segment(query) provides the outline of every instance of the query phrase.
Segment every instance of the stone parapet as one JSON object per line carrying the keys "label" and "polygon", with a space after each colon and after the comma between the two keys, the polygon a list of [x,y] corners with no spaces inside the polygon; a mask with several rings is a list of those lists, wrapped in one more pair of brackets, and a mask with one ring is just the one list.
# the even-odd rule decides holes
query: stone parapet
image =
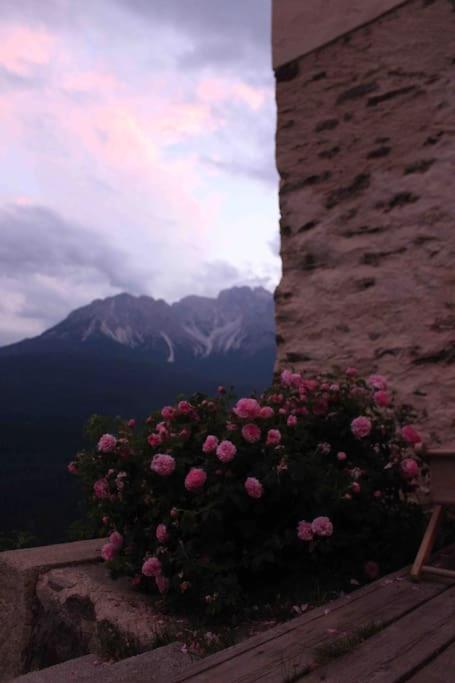
{"label": "stone parapet", "polygon": [[6,681],[27,671],[30,663],[32,634],[38,607],[36,595],[36,588],[39,578],[48,571],[60,567],[99,562],[103,539],[92,540],[4,552],[0,553],[0,681]]}

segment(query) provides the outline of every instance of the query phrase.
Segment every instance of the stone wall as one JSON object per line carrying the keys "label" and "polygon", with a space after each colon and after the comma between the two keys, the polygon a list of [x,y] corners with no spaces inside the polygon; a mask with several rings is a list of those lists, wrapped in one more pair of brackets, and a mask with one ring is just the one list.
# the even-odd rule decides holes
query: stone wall
{"label": "stone wall", "polygon": [[[403,398],[430,415],[423,425],[429,437],[455,442],[455,69],[455,13],[449,0],[415,0],[403,4],[343,36],[276,69],[277,126],[276,155],[280,184],[282,280],[276,292],[277,315],[278,369],[287,365],[306,370],[355,365],[361,372],[380,372],[390,377]],[[274,19],[277,23],[281,0],[275,0]]]}

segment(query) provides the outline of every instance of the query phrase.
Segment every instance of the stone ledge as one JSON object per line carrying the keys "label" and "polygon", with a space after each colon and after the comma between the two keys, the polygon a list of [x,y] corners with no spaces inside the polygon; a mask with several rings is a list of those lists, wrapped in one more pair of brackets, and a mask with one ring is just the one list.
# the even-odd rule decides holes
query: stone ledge
{"label": "stone ledge", "polygon": [[92,540],[4,552],[0,553],[0,609],[2,616],[0,623],[0,681],[6,681],[27,671],[30,644],[36,608],[36,586],[39,576],[45,572],[58,567],[98,562],[100,558],[100,550],[105,539]]}
{"label": "stone ledge", "polygon": [[61,683],[66,680],[78,683],[94,681],[100,683],[160,683],[171,680],[193,662],[192,657],[182,651],[182,643],[175,642],[152,651],[117,662],[102,662],[95,656],[89,655],[60,664],[41,671],[36,671],[14,679],[14,683]]}

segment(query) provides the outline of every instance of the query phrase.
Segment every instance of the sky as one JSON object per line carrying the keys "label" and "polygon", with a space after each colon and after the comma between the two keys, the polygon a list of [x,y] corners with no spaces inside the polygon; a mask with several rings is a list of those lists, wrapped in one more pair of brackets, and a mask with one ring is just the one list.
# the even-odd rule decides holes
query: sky
{"label": "sky", "polygon": [[278,253],[278,184],[274,158],[275,108],[270,42],[270,0],[20,0],[1,0],[0,27],[0,345],[38,334],[65,317],[74,308],[123,291],[174,301],[189,294],[216,296],[221,289],[243,284],[273,289],[279,281],[281,266]]}

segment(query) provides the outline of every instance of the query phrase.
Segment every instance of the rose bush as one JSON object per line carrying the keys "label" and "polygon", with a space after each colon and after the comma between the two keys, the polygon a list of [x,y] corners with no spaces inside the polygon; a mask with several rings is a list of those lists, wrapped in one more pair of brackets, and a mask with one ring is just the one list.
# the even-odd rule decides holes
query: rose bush
{"label": "rose bush", "polygon": [[419,453],[420,435],[408,422],[410,411],[397,408],[385,378],[376,375],[364,380],[350,367],[344,372],[309,377],[285,370],[277,384],[257,398],[242,398],[234,404],[221,387],[215,399],[198,395],[150,415],[142,427],[133,419],[119,423],[115,434],[97,432],[97,448],[79,454],[68,469],[82,479],[100,534],[111,534],[101,554],[114,574],[130,576],[133,584],[194,606],[203,606],[213,613],[226,608],[235,608],[254,584],[279,582],[287,576],[336,572],[339,577],[368,579],[411,560],[422,530],[422,515],[414,497],[427,472]]}

